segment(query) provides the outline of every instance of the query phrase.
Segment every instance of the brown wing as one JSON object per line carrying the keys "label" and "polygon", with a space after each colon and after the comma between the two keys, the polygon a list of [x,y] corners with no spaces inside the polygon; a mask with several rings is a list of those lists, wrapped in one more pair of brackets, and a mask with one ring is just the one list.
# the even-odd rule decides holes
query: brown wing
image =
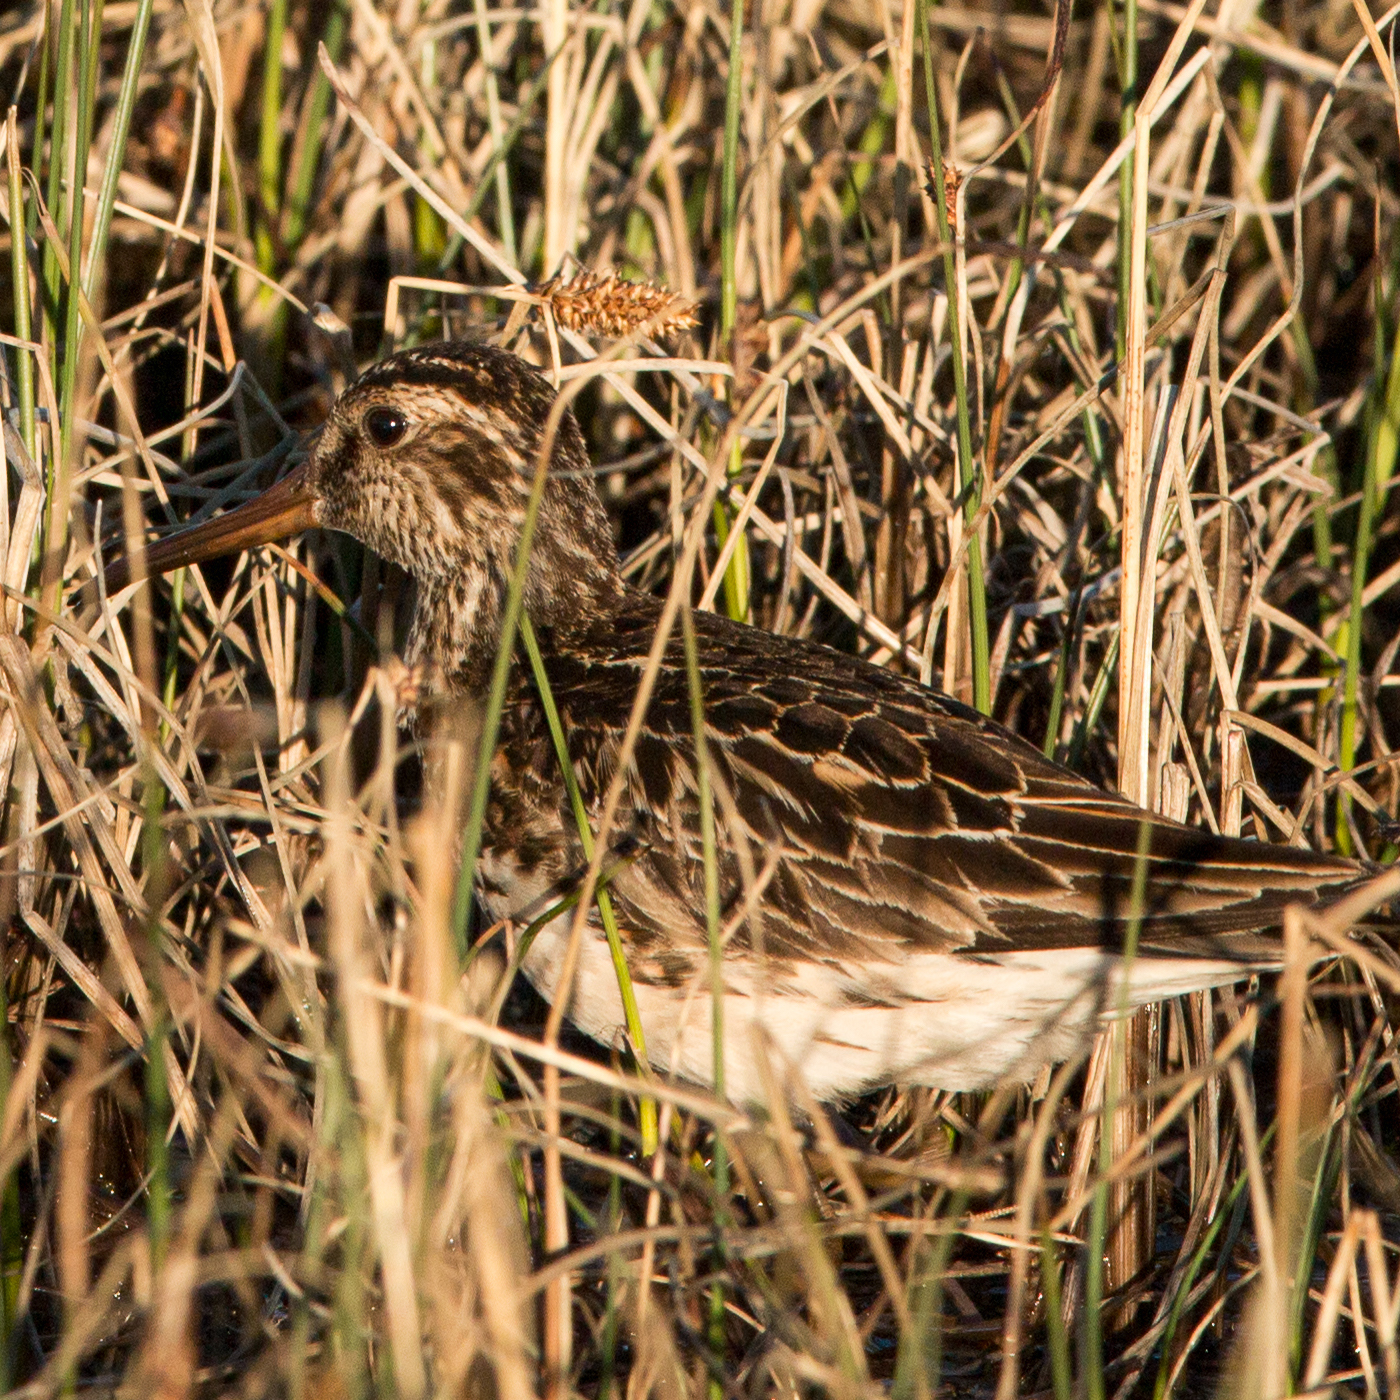
{"label": "brown wing", "polygon": [[[912,950],[992,955],[1021,949],[1117,946],[1125,934],[1142,824],[1151,828],[1140,948],[1182,955],[1248,957],[1266,951],[1247,935],[1277,927],[1284,906],[1335,897],[1365,875],[1356,863],[1295,848],[1224,838],[1155,817],[1056,764],[991,720],[915,683],[822,647],[702,615],[696,619],[709,746],[730,801],[719,802],[722,894],[727,908],[743,898],[742,844],[755,871],[777,854],[762,901],[762,936],[769,957],[837,961],[897,958]],[[645,942],[699,951],[703,938],[703,888],[689,699],[680,637],[676,637],[657,685],[629,777],[631,828],[645,837],[645,849],[614,888],[622,916]],[[549,672],[581,770],[596,800],[607,782],[656,621],[655,602],[635,596],[607,628],[550,656]]]}

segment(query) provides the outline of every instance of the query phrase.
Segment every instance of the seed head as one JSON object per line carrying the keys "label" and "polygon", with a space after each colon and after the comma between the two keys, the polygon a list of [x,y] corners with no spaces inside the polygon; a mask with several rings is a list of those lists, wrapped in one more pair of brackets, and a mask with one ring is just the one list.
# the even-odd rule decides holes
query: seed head
{"label": "seed head", "polygon": [[600,274],[584,267],[568,277],[555,276],[538,289],[542,304],[548,306],[559,324],[569,330],[620,338],[639,334],[666,335],[694,327],[698,323],[693,302],[655,283],[629,281],[610,271]]}

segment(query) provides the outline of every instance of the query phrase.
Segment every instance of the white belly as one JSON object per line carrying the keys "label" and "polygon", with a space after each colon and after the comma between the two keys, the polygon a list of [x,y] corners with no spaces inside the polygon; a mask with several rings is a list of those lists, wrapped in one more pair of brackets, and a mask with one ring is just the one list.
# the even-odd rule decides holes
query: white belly
{"label": "white belly", "polygon": [[[795,972],[786,964],[781,982],[764,976],[757,959],[726,958],[724,995],[725,1093],[738,1103],[766,1098],[760,1059],[765,1053],[780,1085],[787,1074],[798,1072],[818,1101],[838,1101],[890,1082],[921,1084],[952,1090],[980,1089],[1004,1079],[1030,1079],[1043,1064],[1066,1058],[1124,1004],[1121,961],[1094,948],[1011,953],[984,960],[944,954],[911,954],[898,963],[850,970],[812,963]],[[633,983],[650,1061],[657,1071],[711,1087],[715,1083],[711,999],[707,977],[683,988]],[[567,1015],[587,1035],[607,1045],[620,1039],[626,1026],[610,953],[601,933],[585,931]],[[1259,969],[1230,961],[1155,957],[1135,960],[1125,1003],[1129,1007],[1240,980]],[[540,931],[522,967],[545,999],[555,999],[573,911]]]}

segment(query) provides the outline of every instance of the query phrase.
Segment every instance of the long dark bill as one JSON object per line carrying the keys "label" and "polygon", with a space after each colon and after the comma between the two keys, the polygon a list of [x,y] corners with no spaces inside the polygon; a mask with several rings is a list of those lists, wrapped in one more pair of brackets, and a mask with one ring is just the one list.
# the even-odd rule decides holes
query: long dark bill
{"label": "long dark bill", "polygon": [[[148,545],[145,552],[145,574],[152,576],[290,537],[316,525],[318,501],[306,462],[268,489],[244,505],[211,520]],[[134,576],[131,558],[119,559],[105,570],[105,584],[109,595],[128,585]]]}

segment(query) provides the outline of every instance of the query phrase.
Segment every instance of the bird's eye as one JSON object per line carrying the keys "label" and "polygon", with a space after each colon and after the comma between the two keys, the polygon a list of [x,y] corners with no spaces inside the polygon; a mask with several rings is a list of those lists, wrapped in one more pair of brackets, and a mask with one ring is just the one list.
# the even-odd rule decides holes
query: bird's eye
{"label": "bird's eye", "polygon": [[375,445],[382,449],[392,448],[403,438],[408,426],[405,416],[399,411],[391,407],[377,407],[369,410],[364,416],[364,426],[368,435]]}

